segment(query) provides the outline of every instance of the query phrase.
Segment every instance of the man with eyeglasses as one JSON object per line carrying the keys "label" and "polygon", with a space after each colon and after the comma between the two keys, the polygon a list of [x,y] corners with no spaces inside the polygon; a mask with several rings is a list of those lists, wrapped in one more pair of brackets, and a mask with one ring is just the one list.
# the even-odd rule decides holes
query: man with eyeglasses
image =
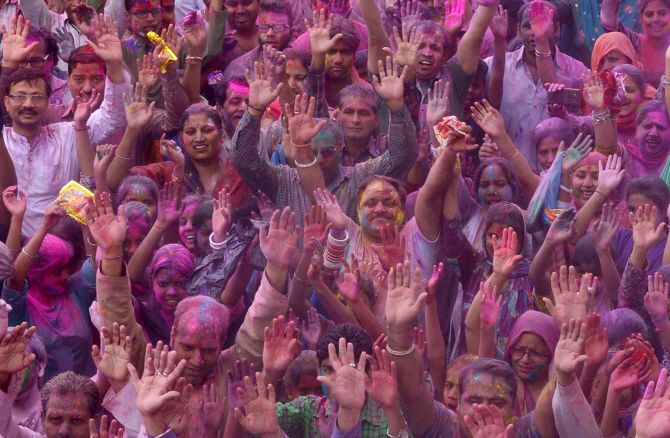
{"label": "man with eyeglasses", "polygon": [[293,20],[290,4],[283,0],[266,0],[261,2],[260,7],[260,13],[258,17],[258,34],[261,44],[251,51],[233,60],[226,68],[224,72],[224,78],[230,78],[236,76],[243,76],[247,69],[253,69],[253,65],[255,61],[265,62],[263,51],[263,46],[268,46],[277,50],[282,51],[288,47],[294,35],[291,25]]}
{"label": "man with eyeglasses", "polygon": [[237,45],[225,55],[223,64],[227,66],[231,61],[255,49],[259,44],[259,36],[257,24],[257,20],[259,13],[259,7],[260,0],[225,0],[225,4],[229,12],[227,22],[228,26],[226,39],[237,41]]}

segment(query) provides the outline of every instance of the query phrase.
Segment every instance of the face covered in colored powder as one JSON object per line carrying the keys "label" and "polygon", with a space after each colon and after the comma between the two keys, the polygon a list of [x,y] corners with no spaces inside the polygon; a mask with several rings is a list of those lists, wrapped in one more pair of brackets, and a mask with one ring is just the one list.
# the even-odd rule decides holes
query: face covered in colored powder
{"label": "face covered in colored powder", "polygon": [[606,69],[612,69],[617,66],[625,64],[632,64],[631,59],[617,50],[610,50],[600,61],[598,67],[598,71],[599,73]]}
{"label": "face covered in colored powder", "polygon": [[588,201],[595,191],[597,186],[599,170],[597,165],[591,164],[578,167],[573,171],[572,178],[572,185],[573,197],[577,206],[581,207]]}
{"label": "face covered in colored powder", "polygon": [[126,14],[130,28],[135,35],[145,38],[148,32],[159,32],[163,20],[164,12],[162,8],[161,0],[135,0],[130,9]]}
{"label": "face covered in colored powder", "polygon": [[191,160],[197,162],[208,162],[212,160],[219,160],[218,156],[222,141],[221,135],[215,123],[204,113],[192,114],[185,123],[182,135],[186,152]]}
{"label": "face covered in colored powder", "polygon": [[[284,50],[288,45],[292,35],[291,25],[286,14],[274,12],[264,12],[259,15],[259,36],[264,45],[267,45],[278,50]],[[275,28],[280,29],[282,30],[275,30]]]}
{"label": "face covered in colored powder", "polygon": [[533,381],[546,378],[548,376],[549,366],[551,359],[550,353],[543,339],[539,336],[533,333],[523,333],[513,348],[511,358],[513,368],[522,381]]}
{"label": "face covered in colored powder", "polygon": [[304,373],[299,376],[294,388],[289,392],[289,399],[292,400],[302,396],[311,396],[309,395],[320,397],[324,396],[324,394],[321,383],[316,379],[316,375],[309,373]]}
{"label": "face covered in colored powder", "polygon": [[332,182],[337,175],[341,156],[341,144],[337,144],[332,134],[327,131],[323,130],[317,134],[312,143],[312,148],[314,155],[317,159],[317,164],[322,172],[326,184]]}
{"label": "face covered in colored powder", "polygon": [[644,94],[644,90],[640,90],[631,76],[625,76],[623,83],[623,91],[622,108],[619,114],[621,116],[627,116],[636,112],[641,104],[643,103]]}
{"label": "face covered in colored powder", "polygon": [[417,35],[419,39],[421,35],[425,35],[425,40],[419,45],[419,57],[418,55],[415,76],[421,81],[428,81],[434,78],[446,60],[445,57],[445,50],[442,39],[439,34],[436,32],[432,34],[425,33]]}
{"label": "face covered in colored powder", "polygon": [[346,140],[355,141],[367,141],[374,130],[375,130],[379,123],[378,117],[373,110],[371,99],[359,95],[346,97],[342,101],[342,105],[338,119]]}
{"label": "face covered in colored powder", "polygon": [[239,31],[250,31],[255,27],[260,8],[260,3],[256,0],[226,0],[225,3],[229,12],[228,19],[228,23],[232,29]]}
{"label": "face covered in colored powder", "polygon": [[212,253],[212,249],[209,243],[209,238],[212,232],[212,220],[208,219],[197,229],[195,231],[195,238],[196,246],[198,253],[199,257],[203,258],[208,255]]}
{"label": "face covered in colored powder", "polygon": [[142,203],[146,205],[153,221],[157,216],[157,204],[155,199],[150,189],[141,184],[135,183],[130,187],[127,193],[122,202],[123,205],[127,204],[128,202],[135,201]]}
{"label": "face covered in colored powder", "polygon": [[193,252],[195,248],[195,237],[192,220],[193,220],[193,216],[198,206],[197,204],[191,204],[185,208],[183,213],[180,217],[179,222],[179,234],[182,244],[191,252]]}
{"label": "face covered in colored powder", "polygon": [[355,57],[355,50],[341,40],[335,43],[335,44],[331,50],[327,52],[325,62],[325,75],[328,79],[335,80],[339,80],[345,78],[350,72],[354,65]]}
{"label": "face covered in colored powder", "polygon": [[104,97],[105,81],[106,76],[101,65],[97,63],[77,63],[70,74],[67,75],[68,86],[73,97],[79,97],[82,91],[88,96],[90,97],[94,89],[95,90]]}
{"label": "face covered in colored powder", "polygon": [[46,271],[44,278],[43,277],[42,289],[49,293],[59,295],[65,293],[67,289],[67,281],[70,276],[69,266],[68,261],[64,261],[64,262]]}
{"label": "face covered in colored powder", "polygon": [[225,101],[222,108],[217,103],[217,108],[222,116],[234,130],[248,107],[249,88],[243,85],[234,82],[230,82],[227,88]]}
{"label": "face covered in colored powder", "polygon": [[128,230],[122,246],[123,256],[123,260],[128,263],[148,233],[151,227],[151,225],[143,221],[136,221],[128,223]]}
{"label": "face covered in colored powder", "polygon": [[211,375],[217,363],[223,343],[219,333],[213,333],[205,328],[207,326],[199,319],[211,317],[202,309],[197,309],[198,315],[185,315],[183,321],[179,326],[179,330],[173,330],[171,346],[177,353],[177,362],[184,359],[188,362],[182,374],[187,384],[191,383],[196,387],[201,386]]}
{"label": "face covered in colored powder", "polygon": [[370,183],[366,188],[361,197],[358,207],[359,222],[365,233],[379,233],[379,228],[384,227],[388,224],[392,226],[402,226],[404,218],[403,206],[401,202],[399,193],[392,185],[385,181],[381,180],[377,180]]}
{"label": "face covered in colored powder", "polygon": [[543,170],[549,169],[553,163],[558,152],[560,144],[560,140],[552,136],[547,137],[543,138],[539,141],[537,153],[538,162]]}
{"label": "face covered in colored powder", "polygon": [[636,132],[636,136],[639,148],[645,156],[657,158],[656,157],[665,156],[670,148],[670,125],[667,114],[657,111],[653,111],[649,113],[637,127]]}
{"label": "face covered in colored powder", "polygon": [[[498,243],[500,243],[504,229],[508,228],[510,227],[501,223],[495,222],[487,229],[486,234],[486,249],[488,254],[492,259],[494,250],[493,249],[493,237],[495,234]],[[519,238],[519,234],[517,231],[517,254],[521,253],[522,243],[522,239]]]}
{"label": "face covered in colored powder", "polygon": [[177,306],[187,295],[185,287],[188,278],[177,270],[173,268],[163,268],[158,270],[153,279],[153,288],[156,299],[160,303],[162,308],[168,315],[173,316]]}
{"label": "face covered in colored powder", "polygon": [[292,59],[286,62],[286,72],[288,83],[295,95],[302,94],[302,87],[304,79],[307,74],[307,68],[297,59]]}
{"label": "face covered in colored powder", "polygon": [[642,14],[642,18],[645,32],[650,38],[661,39],[667,37],[670,26],[670,12],[665,3],[659,0],[653,0],[647,4]]}
{"label": "face covered in colored powder", "polygon": [[462,426],[464,423],[464,416],[467,415],[471,418],[474,418],[473,404],[478,404],[495,405],[499,410],[505,424],[510,424],[514,418],[513,401],[509,386],[501,379],[487,374],[478,374],[466,380],[467,384],[463,389],[463,393],[459,400],[458,407],[458,417]]}
{"label": "face covered in colored powder", "polygon": [[459,389],[458,378],[462,367],[456,367],[452,366],[447,370],[447,374],[443,394],[446,405],[448,408],[456,412],[458,407],[459,393]]}
{"label": "face covered in colored powder", "polygon": [[503,171],[498,165],[492,164],[483,170],[480,179],[478,191],[479,199],[480,203],[487,209],[492,205],[502,201],[511,202],[513,197],[513,192]]}
{"label": "face covered in colored powder", "polygon": [[88,404],[83,394],[54,394],[48,403],[46,411],[42,418],[43,422],[44,431],[47,438],[89,438],[90,436],[88,423],[91,417],[88,411]]}

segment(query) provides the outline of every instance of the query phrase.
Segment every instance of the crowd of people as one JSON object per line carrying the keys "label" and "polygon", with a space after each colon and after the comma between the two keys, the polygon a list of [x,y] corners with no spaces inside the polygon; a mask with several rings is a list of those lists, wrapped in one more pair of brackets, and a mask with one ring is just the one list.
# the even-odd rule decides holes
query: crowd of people
{"label": "crowd of people", "polygon": [[3,128],[0,144],[0,404],[0,438],[345,438],[670,438],[670,159],[670,0],[243,0],[0,0],[0,106]]}

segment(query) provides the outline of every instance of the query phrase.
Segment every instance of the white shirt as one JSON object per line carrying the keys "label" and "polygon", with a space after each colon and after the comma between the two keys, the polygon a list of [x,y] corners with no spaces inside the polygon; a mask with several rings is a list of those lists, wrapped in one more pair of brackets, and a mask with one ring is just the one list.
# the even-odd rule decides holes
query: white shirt
{"label": "white shirt", "polygon": [[[516,147],[522,155],[526,157],[530,165],[534,170],[541,171],[537,159],[537,151],[532,143],[533,129],[543,120],[549,118],[547,99],[547,92],[540,80],[534,83],[527,65],[523,60],[523,47],[515,51],[506,53],[506,59],[503,83],[504,90],[500,110],[505,122],[507,132]],[[579,61],[567,55],[563,54],[556,47],[556,73],[563,76],[577,79],[587,72],[587,68]],[[492,57],[484,59],[489,68],[487,80],[490,80],[492,69]]]}

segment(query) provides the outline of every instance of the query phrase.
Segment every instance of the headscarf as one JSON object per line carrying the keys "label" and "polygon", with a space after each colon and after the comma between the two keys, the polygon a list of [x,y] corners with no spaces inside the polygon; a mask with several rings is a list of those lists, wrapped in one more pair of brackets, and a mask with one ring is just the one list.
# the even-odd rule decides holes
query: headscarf
{"label": "headscarf", "polygon": [[[515,323],[505,346],[503,360],[511,364],[512,349],[524,333],[532,333],[542,338],[550,352],[550,362],[553,361],[554,352],[560,337],[560,328],[553,318],[543,313],[532,310],[528,310],[521,315]],[[535,409],[535,403],[528,389],[524,386],[524,408],[529,412]],[[523,416],[522,407],[516,404],[516,416],[519,417]]]}
{"label": "headscarf", "polygon": [[[56,236],[47,233],[41,244],[36,258],[27,276],[31,288],[41,286],[47,272],[56,267],[68,264],[74,255],[74,251],[71,245],[64,240]],[[56,293],[47,289],[46,292]]]}
{"label": "headscarf", "polygon": [[[504,201],[492,205],[486,213],[486,218],[485,231],[482,236],[486,263],[492,266],[492,257],[486,249],[486,235],[489,228],[495,223],[499,223],[507,228],[512,227],[517,234],[517,238],[520,243],[520,254],[525,256],[526,250],[526,244],[529,243],[526,238],[526,221],[524,213],[519,206],[513,203]],[[509,286],[510,290],[515,290],[512,284],[513,280],[528,277],[531,263],[528,258],[524,256],[517,263],[514,270],[509,278],[510,282]]]}
{"label": "headscarf", "polygon": [[598,67],[603,58],[610,52],[615,50],[621,53],[630,59],[631,64],[639,68],[639,65],[636,52],[629,38],[621,32],[611,32],[600,35],[594,44],[591,59],[591,68],[594,72],[598,71]]}
{"label": "headscarf", "polygon": [[154,277],[161,268],[170,268],[174,269],[188,279],[192,274],[195,269],[194,261],[189,251],[183,246],[179,244],[167,244],[158,249],[153,258],[151,265],[151,276]]}

